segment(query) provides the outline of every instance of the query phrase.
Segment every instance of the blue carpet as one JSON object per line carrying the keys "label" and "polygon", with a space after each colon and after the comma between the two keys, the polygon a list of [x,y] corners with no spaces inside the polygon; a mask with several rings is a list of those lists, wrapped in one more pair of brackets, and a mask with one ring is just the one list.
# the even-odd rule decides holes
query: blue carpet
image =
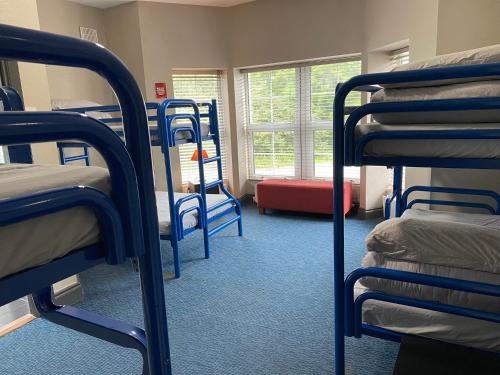
{"label": "blue carpet", "polygon": [[[167,279],[165,283],[173,368],[174,375],[249,374],[256,375],[283,374],[310,375],[333,374],[333,307],[332,224],[330,218],[279,213],[261,216],[253,206],[244,207],[244,238],[237,237],[235,227],[212,239],[212,258],[204,260],[200,235],[191,236],[181,243],[183,277],[178,280]],[[120,348],[38,319],[32,323],[1,339],[0,374],[141,374],[141,360],[137,352]],[[142,317],[138,275],[131,271],[130,264],[117,267],[99,266],[81,275],[86,297],[81,307],[142,326]],[[365,337],[361,340],[351,339],[347,340],[348,374],[373,375],[391,374],[398,346],[389,342]],[[364,253],[364,237],[377,222],[348,219],[346,227],[346,266],[348,271],[358,266]],[[163,243],[164,271],[172,271],[172,258],[169,243]]]}

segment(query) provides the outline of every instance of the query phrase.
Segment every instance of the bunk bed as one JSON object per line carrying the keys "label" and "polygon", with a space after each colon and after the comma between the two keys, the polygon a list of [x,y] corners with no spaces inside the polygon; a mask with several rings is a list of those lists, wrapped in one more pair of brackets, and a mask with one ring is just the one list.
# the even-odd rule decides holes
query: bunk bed
{"label": "bunk bed", "polygon": [[[125,66],[112,54],[102,47],[78,39],[0,24],[0,57],[25,62],[68,66],[89,69],[103,76],[114,89],[123,111],[123,121],[126,126],[127,147],[116,134],[96,120],[76,113],[7,111],[0,113],[0,141],[2,145],[11,145],[63,141],[75,139],[93,146],[103,154],[109,169],[63,166],[39,166],[31,164],[9,164],[0,166],[0,235],[3,245],[3,262],[0,268],[1,306],[30,293],[40,316],[57,324],[127,348],[137,349],[143,355],[143,374],[171,374],[170,359],[156,211],[146,115],[138,86]],[[57,306],[51,300],[51,284],[105,262],[110,265],[122,264],[128,258],[138,259],[144,311],[145,330],[137,327],[70,306]],[[5,109],[14,103],[4,96],[2,100]],[[1,92],[13,93],[8,89]]]}
{"label": "bunk bed", "polygon": [[[185,99],[167,99],[160,103],[146,103],[151,139],[151,146],[160,146],[163,153],[166,173],[167,192],[157,191],[156,195],[161,239],[170,241],[173,250],[175,277],[180,277],[179,241],[199,229],[203,231],[205,259],[210,257],[210,238],[232,224],[237,223],[239,237],[243,234],[241,207],[239,202],[224,186],[220,140],[216,99],[209,102],[197,102]],[[200,185],[200,193],[179,193],[175,191],[170,156],[170,147],[181,147],[186,144],[196,144],[198,155],[203,155],[203,144],[206,140],[214,142],[216,154],[210,157],[201,157],[197,159]],[[66,108],[61,110],[88,114],[99,118],[121,137],[123,137],[123,125],[119,106],[95,106],[75,108]],[[77,142],[60,142],[58,146],[62,164],[84,159],[86,165],[90,165],[90,157],[87,145]],[[204,164],[217,163],[217,178],[213,181],[205,181]],[[65,157],[65,151],[68,147],[81,148],[84,153]],[[217,187],[222,194],[208,194],[207,191]]]}
{"label": "bunk bed", "polygon": [[[334,175],[334,255],[335,319],[335,374],[345,374],[345,338],[366,335],[399,342],[404,335],[418,335],[500,353],[500,254],[495,246],[500,220],[497,193],[487,190],[424,186],[416,186],[402,191],[402,170],[403,166],[418,167],[500,169],[500,125],[496,120],[500,104],[499,80],[490,84],[498,86],[490,95],[469,95],[415,96],[408,98],[407,89],[437,90],[438,85],[457,93],[453,86],[495,80],[500,74],[500,64],[497,58],[488,64],[488,59],[459,59],[446,63],[446,56],[433,62],[388,73],[364,74],[338,86],[334,104],[335,171]],[[367,238],[368,251],[362,266],[344,277],[344,216],[342,211],[343,193],[343,166],[383,166],[394,168],[393,196],[388,200],[396,202],[396,217],[380,223]],[[344,120],[346,96],[355,89],[376,94],[379,99],[351,110],[348,119]],[[453,206],[481,209],[486,213],[449,212],[434,210],[439,206]],[[439,199],[438,193],[457,194],[461,200]],[[360,124],[360,120],[371,114],[379,123]],[[476,196],[491,199],[487,204],[462,197]],[[413,193],[426,192],[424,197],[411,198]],[[401,95],[397,98],[387,94],[391,91]],[[417,207],[422,204],[431,205],[433,209]]]}

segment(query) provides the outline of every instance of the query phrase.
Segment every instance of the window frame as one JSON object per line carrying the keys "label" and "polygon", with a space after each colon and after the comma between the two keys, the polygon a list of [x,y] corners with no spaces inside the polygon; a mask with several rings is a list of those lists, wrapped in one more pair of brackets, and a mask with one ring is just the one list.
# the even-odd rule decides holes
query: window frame
{"label": "window frame", "polygon": [[[175,84],[176,86],[176,76],[195,77],[195,76],[212,75],[216,77],[218,94],[217,97],[209,98],[203,100],[217,99],[218,120],[223,170],[223,179],[226,180],[230,178],[230,170],[231,162],[228,153],[231,149],[230,145],[228,141],[229,137],[229,132],[227,124],[228,119],[227,110],[227,73],[223,70],[215,69],[205,70],[196,69],[190,70],[182,69],[174,69],[172,72],[172,95],[176,98],[184,98],[183,94],[180,97],[176,95]],[[196,144],[183,144],[178,146],[180,175],[182,185],[191,183],[195,184],[199,184],[198,164],[195,162],[187,168],[187,164],[183,166],[183,158],[181,148],[193,148]],[[214,176],[210,175],[215,173],[215,179],[217,179],[217,171],[215,163],[205,165],[204,169],[205,175],[205,180],[211,181]],[[215,143],[211,140],[203,141],[203,149],[209,148],[206,145],[215,150]],[[182,174],[188,170],[189,170],[189,175]]]}
{"label": "window frame", "polygon": [[[317,167],[315,161],[316,157],[315,142],[315,132],[322,130],[333,130],[333,120],[314,120],[312,110],[312,90],[311,83],[312,77],[311,73],[314,66],[352,62],[359,62],[359,74],[362,70],[362,63],[361,54],[350,55],[352,56],[314,60],[293,64],[283,64],[239,70],[243,78],[243,87],[244,111],[244,117],[243,122],[247,145],[247,173],[250,180],[261,180],[265,178],[292,178],[326,180],[330,180],[334,177],[316,175]],[[296,72],[295,76],[296,88],[296,110],[295,123],[285,124],[251,124],[252,113],[249,73],[282,69],[294,68]],[[274,132],[279,131],[294,131],[294,144],[295,158],[294,167],[294,175],[262,174],[256,174],[254,151],[254,133],[260,131]],[[360,176],[360,171],[356,176],[349,178],[359,184]]]}

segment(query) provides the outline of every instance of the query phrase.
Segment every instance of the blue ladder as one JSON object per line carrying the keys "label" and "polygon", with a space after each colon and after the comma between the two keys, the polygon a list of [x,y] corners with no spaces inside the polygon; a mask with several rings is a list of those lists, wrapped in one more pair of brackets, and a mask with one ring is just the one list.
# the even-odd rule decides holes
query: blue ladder
{"label": "blue ladder", "polygon": [[[204,184],[205,190],[218,186],[220,191],[226,195],[227,199],[207,208],[207,225],[214,222],[222,219],[223,217],[233,213],[236,215],[227,220],[217,225],[208,230],[208,237],[211,237],[232,224],[238,222],[238,235],[241,236],[243,235],[241,208],[240,202],[228,191],[224,185],[223,168],[220,141],[220,133],[218,123],[217,102],[213,99],[210,104],[206,104],[210,108],[208,113],[210,128],[210,133],[209,138],[214,142],[216,150],[216,156],[203,159],[203,164],[217,162],[217,179],[213,181]],[[209,216],[210,213],[224,206],[230,206],[225,210],[210,217]]]}
{"label": "blue ladder", "polygon": [[[83,160],[86,166],[90,166],[90,160],[89,147],[86,143],[72,142],[57,142],[57,145],[59,153],[60,162],[62,165],[66,165],[72,162]],[[82,154],[71,156],[66,156],[64,150],[68,148],[79,148],[83,149]]]}

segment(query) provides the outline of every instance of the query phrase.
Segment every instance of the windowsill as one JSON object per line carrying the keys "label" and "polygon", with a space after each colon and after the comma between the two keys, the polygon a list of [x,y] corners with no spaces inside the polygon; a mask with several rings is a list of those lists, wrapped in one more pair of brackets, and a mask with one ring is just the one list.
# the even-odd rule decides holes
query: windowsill
{"label": "windowsill", "polygon": [[[272,179],[281,179],[296,180],[299,178],[289,177],[269,176],[261,177],[254,177],[248,178],[248,181],[257,182],[262,181],[267,178]],[[360,179],[350,178],[346,178],[343,180],[347,181],[351,181],[354,185],[359,185],[360,183]],[[320,179],[309,179],[308,180],[326,181],[330,181],[332,180]]]}

